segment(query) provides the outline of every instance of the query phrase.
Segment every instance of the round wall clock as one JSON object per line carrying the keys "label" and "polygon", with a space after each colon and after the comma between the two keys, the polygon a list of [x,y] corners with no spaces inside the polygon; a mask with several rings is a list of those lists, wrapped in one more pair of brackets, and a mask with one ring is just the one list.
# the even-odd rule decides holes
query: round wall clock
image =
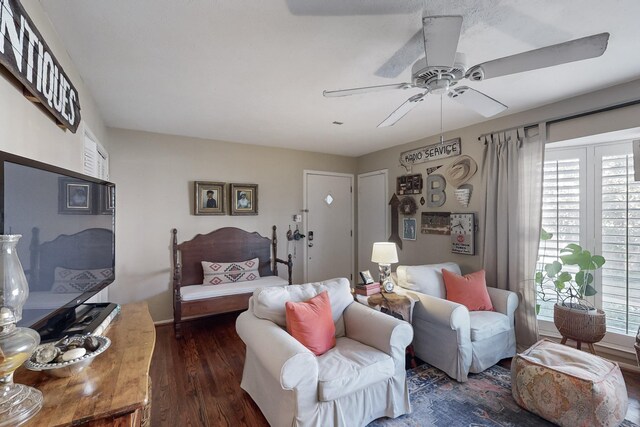
{"label": "round wall clock", "polygon": [[400,212],[405,215],[414,215],[417,211],[417,204],[414,199],[413,197],[407,196],[402,199],[400,203],[399,208]]}

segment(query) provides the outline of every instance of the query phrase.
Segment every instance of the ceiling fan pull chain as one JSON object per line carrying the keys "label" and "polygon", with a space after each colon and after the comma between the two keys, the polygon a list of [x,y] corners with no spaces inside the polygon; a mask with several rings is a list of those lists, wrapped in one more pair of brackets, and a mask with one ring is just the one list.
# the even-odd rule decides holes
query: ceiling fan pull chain
{"label": "ceiling fan pull chain", "polygon": [[443,106],[442,104],[443,94],[441,94],[440,97],[440,142],[442,144],[444,143],[443,130]]}

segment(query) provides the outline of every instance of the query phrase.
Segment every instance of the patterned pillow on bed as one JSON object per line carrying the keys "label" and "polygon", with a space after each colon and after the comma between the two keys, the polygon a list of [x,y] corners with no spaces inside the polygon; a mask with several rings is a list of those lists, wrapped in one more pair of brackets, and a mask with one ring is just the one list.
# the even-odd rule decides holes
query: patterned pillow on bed
{"label": "patterned pillow on bed", "polygon": [[54,271],[54,280],[52,288],[52,292],[57,293],[80,293],[92,290],[97,287],[105,281],[113,277],[113,270],[110,268],[83,270],[79,270],[56,267]]}
{"label": "patterned pillow on bed", "polygon": [[201,261],[204,277],[203,285],[217,285],[227,283],[231,283],[255,280],[261,277],[258,270],[259,264],[259,259],[255,258],[250,260],[237,262],[224,263]]}

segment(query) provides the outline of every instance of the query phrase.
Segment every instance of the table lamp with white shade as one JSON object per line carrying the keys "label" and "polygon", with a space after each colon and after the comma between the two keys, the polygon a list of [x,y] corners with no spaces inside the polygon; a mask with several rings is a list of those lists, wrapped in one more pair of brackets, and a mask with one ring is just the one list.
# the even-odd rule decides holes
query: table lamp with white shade
{"label": "table lamp with white shade", "polygon": [[371,261],[379,264],[380,284],[386,292],[392,292],[394,286],[393,281],[389,279],[390,273],[390,267],[392,263],[398,263],[398,258],[396,244],[391,242],[375,242],[373,245]]}

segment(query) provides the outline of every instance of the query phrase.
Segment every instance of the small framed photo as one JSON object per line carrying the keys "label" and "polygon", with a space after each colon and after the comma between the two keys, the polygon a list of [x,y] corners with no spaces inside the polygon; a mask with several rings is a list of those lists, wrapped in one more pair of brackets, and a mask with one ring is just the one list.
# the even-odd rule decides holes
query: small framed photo
{"label": "small framed photo", "polygon": [[225,215],[225,198],[224,193],[225,183],[220,182],[194,181],[194,199],[195,203],[194,210],[194,215]]}
{"label": "small framed photo", "polygon": [[115,208],[115,185],[110,185],[106,186],[100,186],[100,214],[112,214]]}
{"label": "small framed photo", "polygon": [[59,180],[59,213],[64,214],[93,214],[93,184],[86,181],[82,181],[71,178],[61,177]]}
{"label": "small framed photo", "polygon": [[370,284],[374,283],[374,280],[369,270],[365,270],[367,271],[363,271],[359,272],[359,274],[364,284]]}
{"label": "small framed photo", "polygon": [[414,218],[404,218],[403,221],[403,239],[406,240],[416,240],[416,219]]}
{"label": "small framed photo", "polygon": [[230,215],[258,215],[258,184],[246,184],[230,183]]}

